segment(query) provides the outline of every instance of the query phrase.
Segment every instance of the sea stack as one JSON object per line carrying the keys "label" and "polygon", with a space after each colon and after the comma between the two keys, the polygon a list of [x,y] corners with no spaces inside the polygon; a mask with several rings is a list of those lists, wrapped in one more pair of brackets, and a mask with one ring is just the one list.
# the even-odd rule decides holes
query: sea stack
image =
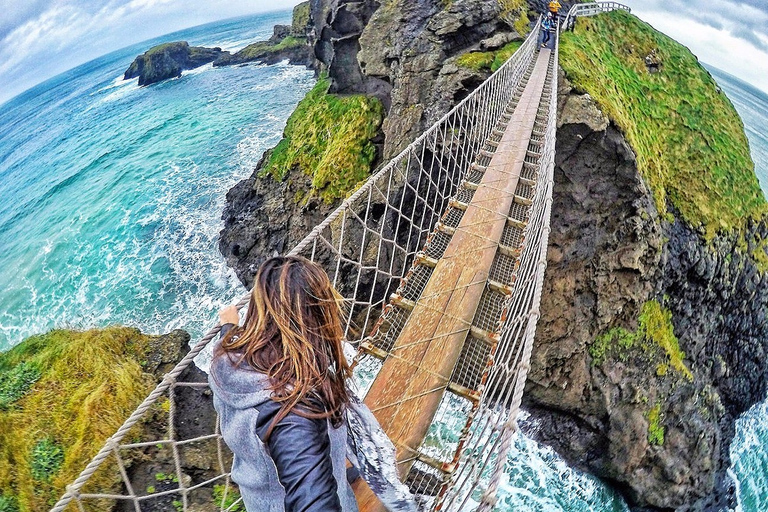
{"label": "sea stack", "polygon": [[211,62],[229,52],[224,52],[219,48],[190,47],[186,41],[178,41],[155,46],[143,54],[138,56],[124,73],[125,80],[137,77],[139,86],[149,85],[166,79],[180,77],[183,70],[193,69]]}

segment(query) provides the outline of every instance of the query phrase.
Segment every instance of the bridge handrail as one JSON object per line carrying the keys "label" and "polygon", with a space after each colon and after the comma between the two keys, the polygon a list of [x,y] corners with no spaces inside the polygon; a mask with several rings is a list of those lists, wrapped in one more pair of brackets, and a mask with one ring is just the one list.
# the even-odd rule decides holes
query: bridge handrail
{"label": "bridge handrail", "polygon": [[605,12],[609,12],[615,10],[624,10],[631,13],[631,8],[628,6],[618,2],[608,1],[601,2],[595,2],[574,4],[569,11],[564,21],[560,26],[560,32],[570,27],[570,24],[575,22],[575,18],[578,16],[594,16]]}

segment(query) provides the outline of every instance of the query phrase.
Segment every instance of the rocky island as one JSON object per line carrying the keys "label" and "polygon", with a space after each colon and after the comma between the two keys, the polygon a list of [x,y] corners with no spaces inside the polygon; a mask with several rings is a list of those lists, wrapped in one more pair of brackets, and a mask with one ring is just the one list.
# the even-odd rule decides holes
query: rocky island
{"label": "rocky island", "polygon": [[251,44],[233,54],[220,48],[192,47],[185,41],[165,43],[153,47],[143,54],[136,57],[124,74],[124,80],[138,77],[138,85],[144,86],[172,78],[180,78],[182,71],[193,69],[212,62],[214,67],[255,62],[272,64],[286,60],[290,63],[312,67],[315,63],[310,42],[312,35],[309,14],[309,1],[297,5],[294,9],[292,25],[276,25],[272,37],[268,40]]}
{"label": "rocky island", "polygon": [[183,41],[157,45],[135,59],[124,73],[124,80],[138,77],[138,85],[143,86],[171,78],[179,78],[183,70],[193,69],[214,61],[226,52],[222,52],[221,48],[190,47],[188,43]]}

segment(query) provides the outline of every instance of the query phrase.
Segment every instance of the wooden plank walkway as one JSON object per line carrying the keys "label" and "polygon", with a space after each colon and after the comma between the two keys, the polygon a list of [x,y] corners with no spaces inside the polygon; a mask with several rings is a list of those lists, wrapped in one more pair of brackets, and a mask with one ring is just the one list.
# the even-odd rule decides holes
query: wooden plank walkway
{"label": "wooden plank walkway", "polygon": [[[401,477],[406,475],[430,426],[462,349],[486,282],[513,201],[541,98],[551,51],[542,48],[527,85],[484,174],[483,178],[449,244],[409,317],[407,322],[368,393],[365,400],[396,447]],[[367,504],[362,510],[385,510]]]}

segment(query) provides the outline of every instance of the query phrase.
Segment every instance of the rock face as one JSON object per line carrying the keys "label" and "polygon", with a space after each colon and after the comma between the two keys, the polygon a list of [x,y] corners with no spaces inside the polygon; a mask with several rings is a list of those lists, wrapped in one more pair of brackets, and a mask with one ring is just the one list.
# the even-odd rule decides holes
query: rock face
{"label": "rock face", "polygon": [[224,53],[220,48],[190,47],[188,43],[183,41],[157,45],[135,59],[123,75],[125,80],[138,77],[140,86],[149,85],[166,79],[180,77],[182,70],[192,69],[214,61]]}
{"label": "rock face", "polygon": [[456,66],[456,57],[471,50],[500,48],[508,40],[521,37],[499,18],[499,3],[494,0],[459,0],[448,3],[436,0],[414,2],[400,1],[383,4],[374,14],[360,37],[360,49],[357,58],[361,72],[366,76],[386,82],[392,86],[390,94],[391,109],[383,127],[385,138],[385,159],[398,153],[427,127],[439,118],[485,79],[487,75]]}
{"label": "rock face", "polygon": [[[456,58],[467,51],[496,49],[519,36],[500,20],[497,0],[456,0],[447,4],[441,0],[395,1],[379,5],[378,1],[313,0],[311,14],[314,32],[318,36],[313,50],[332,82],[330,91],[344,94],[363,93],[378,97],[389,110],[382,129],[383,159],[389,158],[398,152],[488,76],[488,72],[468,70],[455,65]],[[223,216],[224,226],[220,236],[220,250],[243,283],[250,286],[255,271],[265,258],[290,249],[337,206],[314,201],[298,207],[294,199],[297,191],[307,188],[308,179],[301,171],[289,172],[281,182],[259,175],[264,158],[253,174],[229,191]]]}
{"label": "rock face", "polygon": [[[709,246],[681,220],[670,222],[656,211],[652,197],[638,173],[633,152],[620,133],[586,95],[577,95],[565,83],[559,92],[560,107],[551,236],[539,325],[525,401],[538,425],[532,433],[578,467],[614,483],[636,510],[717,510],[734,505],[732,484],[726,474],[735,418],[766,395],[766,370],[759,362],[768,348],[768,275],[759,271],[753,258],[736,249],[736,237],[721,237]],[[589,349],[599,335],[615,327],[636,330],[644,305],[655,299],[671,313],[671,321],[691,375],[667,367],[668,357],[657,347],[632,348],[601,361]],[[768,231],[765,222],[749,224],[747,239],[764,238]]]}

